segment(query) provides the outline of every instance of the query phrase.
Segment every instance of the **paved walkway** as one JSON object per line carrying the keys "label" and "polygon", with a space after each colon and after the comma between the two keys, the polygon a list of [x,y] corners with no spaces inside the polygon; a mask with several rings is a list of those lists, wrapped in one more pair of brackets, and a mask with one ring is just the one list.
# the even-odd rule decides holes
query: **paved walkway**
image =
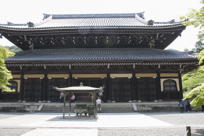
{"label": "paved walkway", "polygon": [[[185,127],[186,117],[192,116],[198,116],[193,118],[192,122],[196,122],[196,120],[199,120],[199,124],[196,124],[188,122],[192,127],[199,127],[199,130],[203,130],[200,128],[204,128],[204,120],[203,120],[204,116],[202,113],[198,114],[195,113],[191,114],[180,114],[182,113],[169,114],[165,113],[161,114],[149,113],[150,114],[132,113],[104,113],[98,114],[98,118],[96,119],[83,118],[79,119],[75,118],[73,114],[71,118],[63,119],[61,113],[34,113],[18,114],[14,114],[0,113],[0,136],[62,136],[79,136],[83,134],[83,136],[98,136],[96,135],[105,136],[122,136],[122,134],[128,136],[146,135],[165,136],[176,135],[180,136],[185,134]],[[181,122],[178,124],[175,122]],[[12,133],[8,132],[12,130]],[[13,132],[16,131],[15,135]]]}
{"label": "paved walkway", "polygon": [[35,129],[24,134],[21,136],[97,136],[98,134],[98,130],[96,129],[67,129],[51,128],[37,128],[39,129]]}

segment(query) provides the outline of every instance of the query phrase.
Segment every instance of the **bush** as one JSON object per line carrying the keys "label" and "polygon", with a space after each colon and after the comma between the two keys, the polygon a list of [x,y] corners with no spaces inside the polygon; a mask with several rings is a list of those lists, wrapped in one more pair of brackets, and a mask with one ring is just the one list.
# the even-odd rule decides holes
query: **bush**
{"label": "bush", "polygon": [[204,66],[201,66],[196,69],[188,73],[184,74],[182,78],[183,84],[183,91],[186,92],[190,91],[201,84],[204,83]]}
{"label": "bush", "polygon": [[186,95],[184,99],[192,99],[191,104],[191,105],[195,107],[199,107],[203,105],[204,105],[204,83],[202,83],[202,84],[198,86],[192,90],[188,93]]}

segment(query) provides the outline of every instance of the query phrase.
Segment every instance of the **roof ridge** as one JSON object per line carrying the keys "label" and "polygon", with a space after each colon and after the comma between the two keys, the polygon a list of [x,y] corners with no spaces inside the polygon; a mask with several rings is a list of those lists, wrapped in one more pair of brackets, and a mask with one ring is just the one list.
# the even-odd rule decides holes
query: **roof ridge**
{"label": "roof ridge", "polygon": [[76,18],[135,18],[135,16],[138,16],[144,19],[144,12],[140,12],[138,13],[106,13],[90,14],[42,14],[44,15],[43,19],[46,19],[51,16],[53,20],[54,19],[68,19],[73,18],[71,19]]}

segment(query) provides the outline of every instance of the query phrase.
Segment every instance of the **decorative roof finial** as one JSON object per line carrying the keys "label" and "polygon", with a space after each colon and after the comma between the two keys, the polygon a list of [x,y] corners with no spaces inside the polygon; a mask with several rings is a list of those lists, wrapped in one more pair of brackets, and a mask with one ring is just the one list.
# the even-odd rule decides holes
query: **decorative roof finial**
{"label": "decorative roof finial", "polygon": [[149,25],[153,25],[154,24],[154,20],[150,20],[146,23]]}
{"label": "decorative roof finial", "polygon": [[34,23],[33,22],[29,22],[27,23],[28,27],[34,27]]}

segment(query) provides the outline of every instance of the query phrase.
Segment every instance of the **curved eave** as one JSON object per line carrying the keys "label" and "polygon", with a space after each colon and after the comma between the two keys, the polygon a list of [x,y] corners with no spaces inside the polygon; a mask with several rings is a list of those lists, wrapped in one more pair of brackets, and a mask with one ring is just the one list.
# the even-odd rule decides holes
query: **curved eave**
{"label": "curved eave", "polygon": [[84,48],[76,48],[74,49],[57,49],[33,50],[20,52],[13,57],[6,59],[6,63],[9,64],[64,64],[69,64],[90,63],[99,63],[97,64],[113,63],[159,63],[157,64],[164,63],[197,63],[197,58],[196,54],[189,54],[185,52],[181,52],[174,50],[149,49],[149,48],[132,49],[128,48],[94,48],[90,49]]}
{"label": "curved eave", "polygon": [[185,29],[185,26],[181,24],[175,24],[171,25],[158,25],[136,26],[70,26],[52,27],[32,27],[26,28],[14,27],[0,26],[0,30],[1,34],[3,31],[4,33],[9,32],[34,32],[51,31],[61,31],[65,30],[65,31],[82,29],[87,30],[91,30],[89,29],[98,30],[105,29],[110,30],[127,29],[134,29],[153,30],[172,29],[178,28]]}
{"label": "curved eave", "polygon": [[97,60],[93,61],[89,60],[77,60],[77,63],[76,60],[68,61],[57,61],[47,60],[41,61],[37,60],[31,61],[27,60],[23,61],[11,61],[7,60],[6,63],[9,66],[20,66],[18,65],[25,66],[46,66],[44,65],[51,66],[57,66],[62,65],[60,66],[77,65],[109,65],[107,64],[116,65],[159,65],[172,65],[170,64],[177,65],[181,65],[179,64],[186,65],[196,65],[198,62],[197,58],[190,58],[192,59],[186,58],[182,58],[178,59],[159,59],[149,60],[151,59],[143,60]]}

